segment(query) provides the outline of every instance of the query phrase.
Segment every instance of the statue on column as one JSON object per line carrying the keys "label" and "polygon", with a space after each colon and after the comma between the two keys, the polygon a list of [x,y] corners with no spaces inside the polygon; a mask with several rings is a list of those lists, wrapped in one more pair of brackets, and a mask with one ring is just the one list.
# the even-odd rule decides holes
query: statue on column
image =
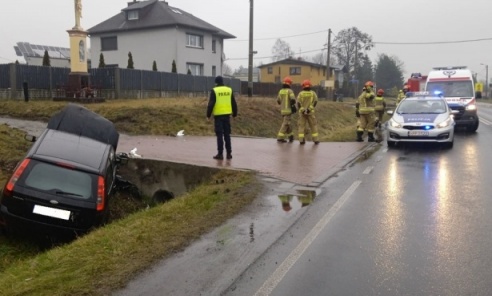
{"label": "statue on column", "polygon": [[80,20],[82,17],[82,5],[81,1],[83,0],[74,0],[75,12],[75,29],[79,29],[81,28],[80,24]]}

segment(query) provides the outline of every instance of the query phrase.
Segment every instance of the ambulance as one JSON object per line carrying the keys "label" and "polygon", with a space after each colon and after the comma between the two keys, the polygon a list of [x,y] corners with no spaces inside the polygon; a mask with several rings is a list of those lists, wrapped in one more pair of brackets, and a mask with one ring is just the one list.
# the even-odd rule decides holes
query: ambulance
{"label": "ambulance", "polygon": [[474,132],[478,129],[479,123],[479,119],[477,111],[474,82],[471,70],[464,66],[454,66],[452,67],[437,67],[430,71],[427,77],[425,90],[433,94],[438,94],[444,97],[449,107],[453,110],[459,111],[459,113],[453,115],[457,127],[466,127],[468,131]]}

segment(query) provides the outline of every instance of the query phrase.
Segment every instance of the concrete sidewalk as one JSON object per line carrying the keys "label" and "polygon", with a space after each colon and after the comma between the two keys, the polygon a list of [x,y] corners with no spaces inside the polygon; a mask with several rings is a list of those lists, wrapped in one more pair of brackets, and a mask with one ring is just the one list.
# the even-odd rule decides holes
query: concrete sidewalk
{"label": "concrete sidewalk", "polygon": [[232,137],[233,159],[219,161],[212,158],[216,153],[216,137],[183,136],[179,137],[149,136],[136,136],[120,135],[118,152],[128,152],[137,147],[137,153],[144,158],[211,167],[226,167],[240,169],[254,170],[264,175],[300,185],[316,187],[356,157],[366,147],[368,143],[350,142],[322,142],[318,145],[308,141],[305,145],[300,145],[298,141],[291,143],[277,143],[275,139],[265,138]]}

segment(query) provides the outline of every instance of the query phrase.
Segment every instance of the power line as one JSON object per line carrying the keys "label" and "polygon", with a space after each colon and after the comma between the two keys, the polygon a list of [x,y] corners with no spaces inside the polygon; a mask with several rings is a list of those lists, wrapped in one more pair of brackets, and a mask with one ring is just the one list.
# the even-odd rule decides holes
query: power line
{"label": "power line", "polygon": [[[471,42],[490,41],[492,40],[492,37],[488,38],[470,39],[465,40],[445,41],[421,42],[381,42],[376,41],[372,44],[387,45],[431,45],[446,44],[467,43]],[[270,40],[282,38],[294,37],[310,35],[315,34],[322,32],[327,32],[325,31],[318,31],[316,32],[308,33],[288,36],[271,38],[257,39],[258,40]],[[312,50],[298,53],[302,54],[314,52],[326,49],[325,47],[320,49]],[[274,56],[267,56],[263,57],[256,57],[256,59],[264,59],[271,58]],[[228,60],[243,60],[248,58],[229,58]],[[242,40],[235,40],[238,41],[244,41]]]}
{"label": "power line", "polygon": [[[322,31],[320,31],[308,33],[294,35],[277,37],[272,37],[264,38],[252,39],[255,41],[274,40],[277,39],[290,38],[304,36],[316,34],[321,33],[325,33],[328,31],[326,30]],[[241,42],[250,41],[247,39],[240,39],[238,40],[228,40],[226,41],[235,42]]]}
{"label": "power line", "polygon": [[462,43],[475,42],[484,41],[488,41],[492,40],[492,38],[482,38],[478,39],[459,40],[453,41],[444,41],[424,42],[372,42],[375,44],[396,45],[428,45],[445,44]]}

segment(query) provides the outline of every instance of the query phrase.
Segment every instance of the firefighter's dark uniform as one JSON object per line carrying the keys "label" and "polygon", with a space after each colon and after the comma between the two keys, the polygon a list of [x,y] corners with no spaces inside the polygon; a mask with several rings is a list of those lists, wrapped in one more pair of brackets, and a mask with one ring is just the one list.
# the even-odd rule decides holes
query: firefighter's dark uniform
{"label": "firefighter's dark uniform", "polygon": [[231,88],[223,84],[223,79],[221,76],[217,76],[215,80],[216,86],[211,91],[207,109],[207,118],[209,119],[213,113],[214,119],[214,127],[217,140],[217,148],[218,154],[213,157],[215,159],[223,159],[224,142],[228,160],[232,158],[232,147],[230,134],[231,134],[230,116],[236,117],[238,110],[236,101],[233,92]]}

